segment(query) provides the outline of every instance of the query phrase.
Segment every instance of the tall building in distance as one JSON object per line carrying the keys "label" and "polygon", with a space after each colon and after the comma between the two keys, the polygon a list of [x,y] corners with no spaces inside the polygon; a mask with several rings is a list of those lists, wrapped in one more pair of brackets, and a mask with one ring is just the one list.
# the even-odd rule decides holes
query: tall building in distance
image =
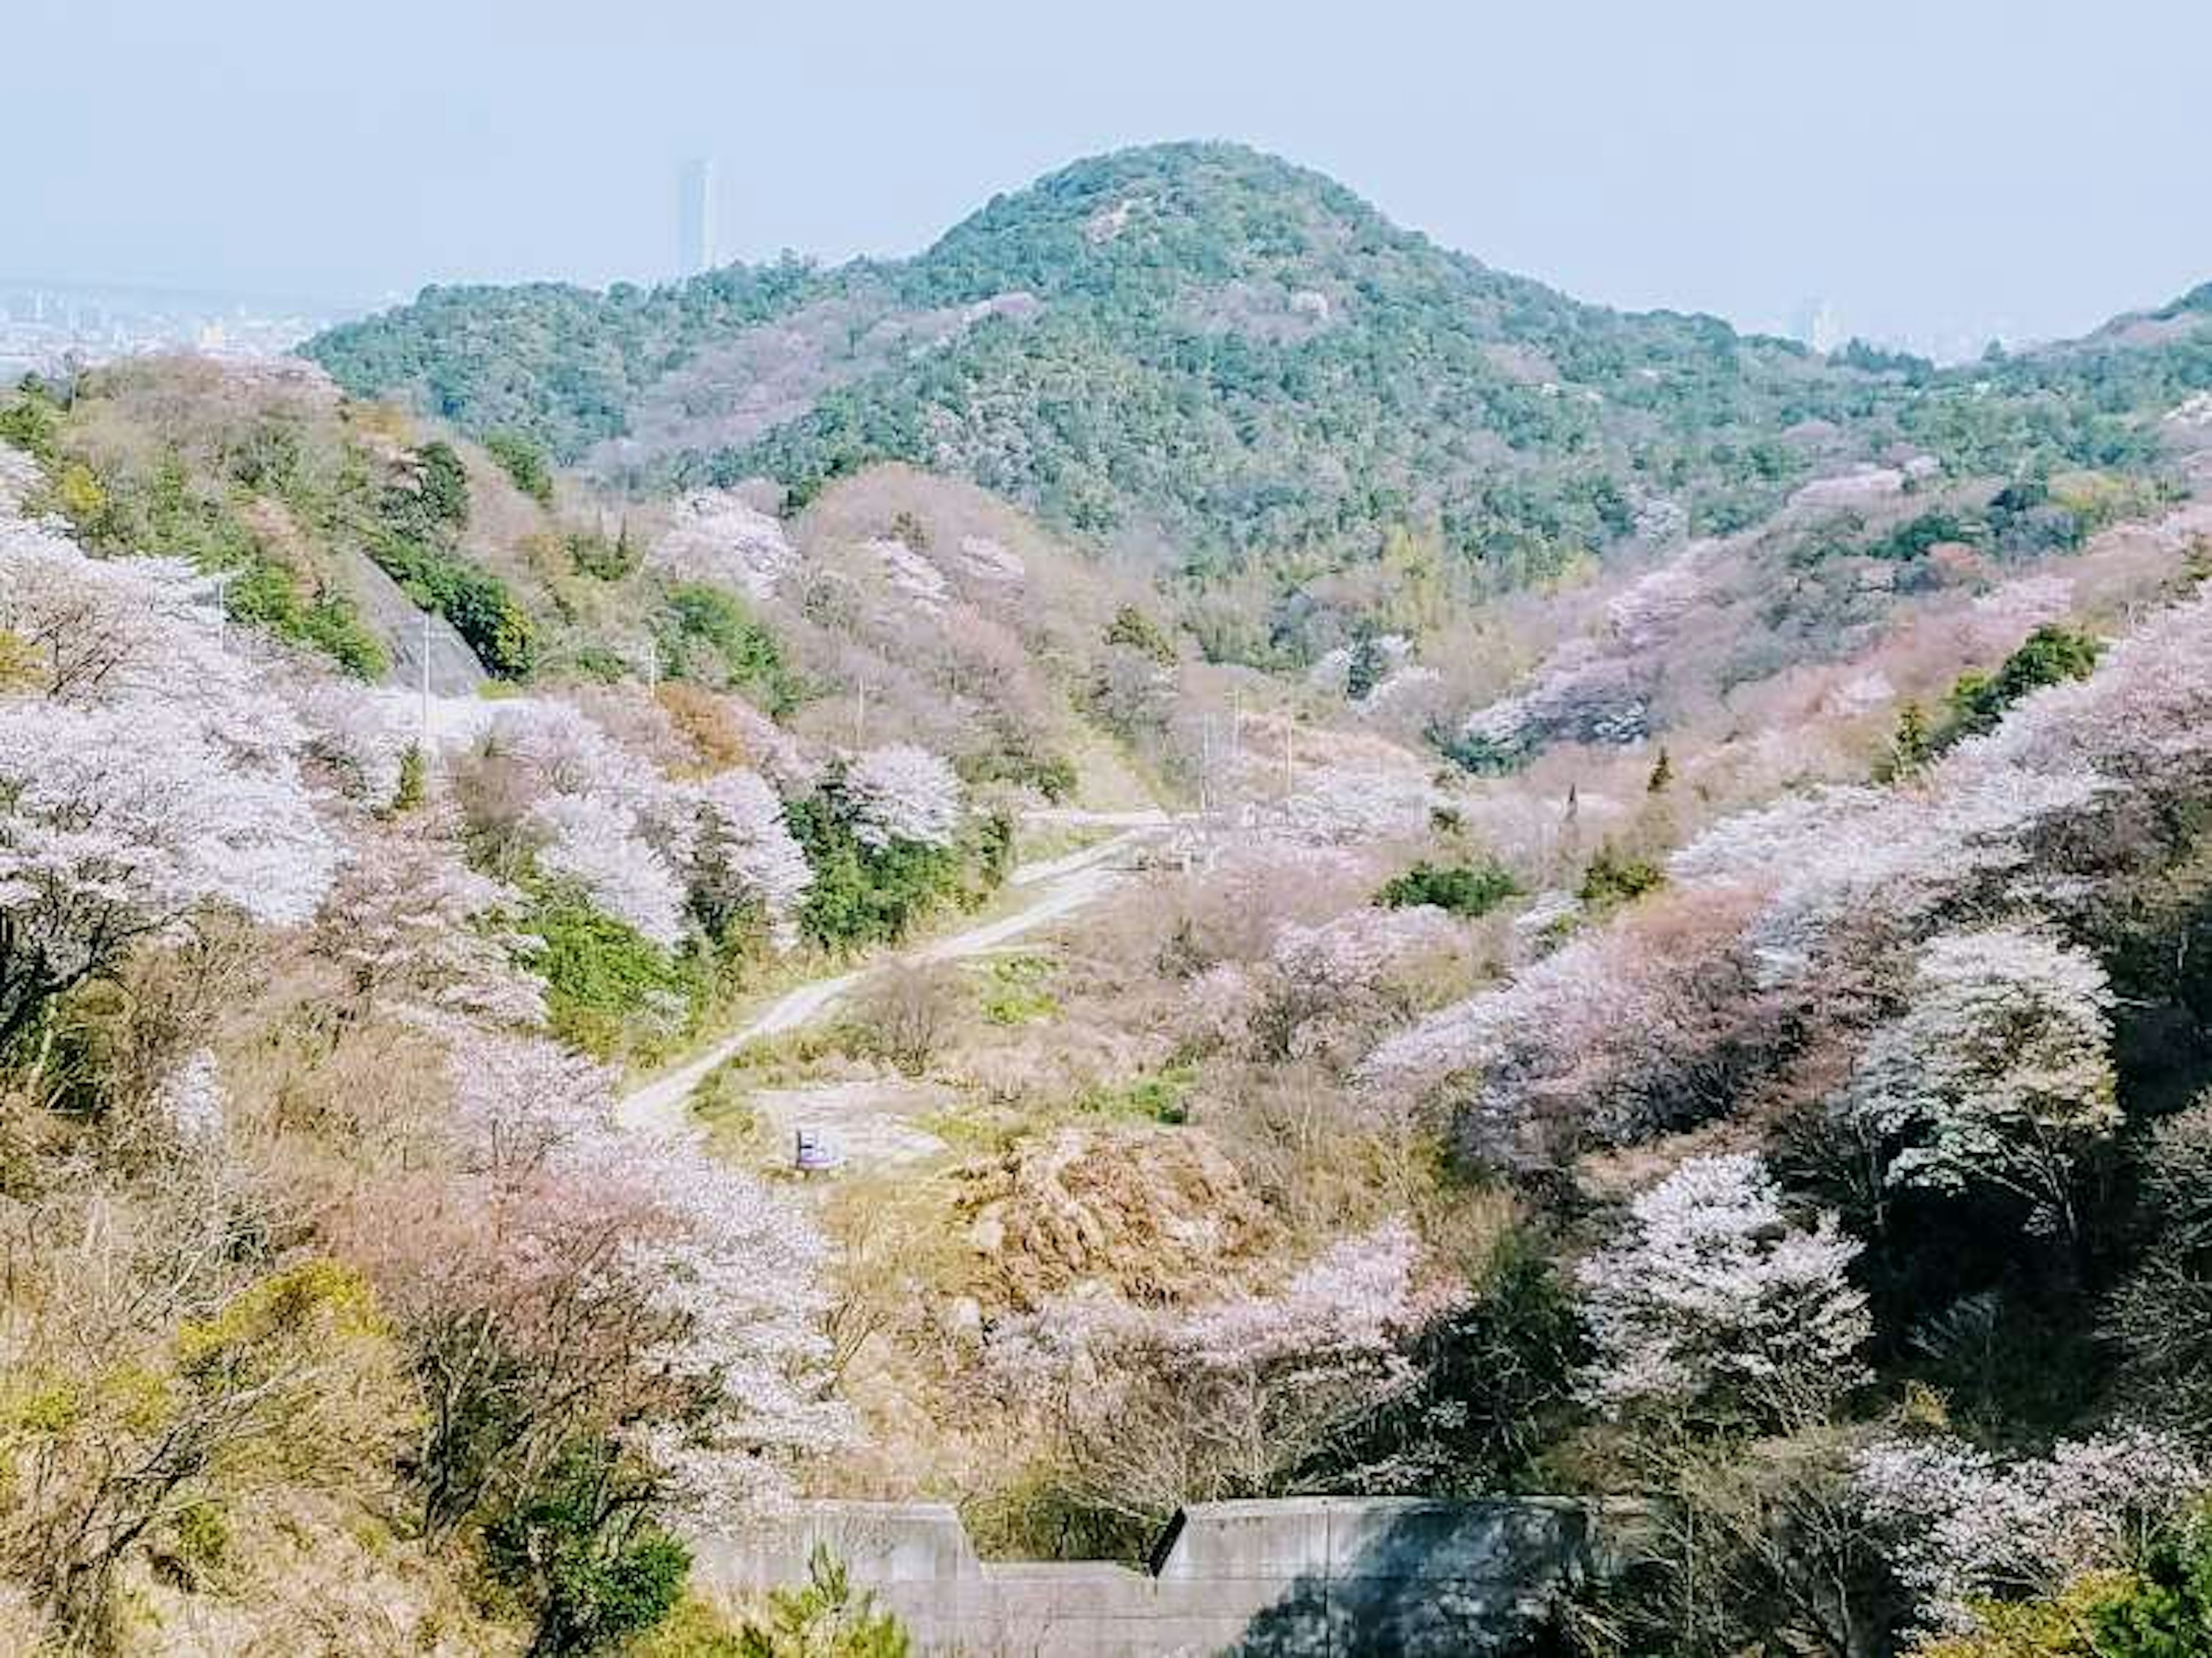
{"label": "tall building in distance", "polygon": [[714,166],[710,159],[695,158],[685,162],[680,170],[678,210],[679,275],[687,278],[711,270],[717,261],[714,237]]}
{"label": "tall building in distance", "polygon": [[1802,301],[1791,318],[1790,331],[1793,337],[1813,350],[1824,354],[1832,352],[1844,343],[1846,337],[1840,317],[1832,303],[1825,298],[1816,297]]}

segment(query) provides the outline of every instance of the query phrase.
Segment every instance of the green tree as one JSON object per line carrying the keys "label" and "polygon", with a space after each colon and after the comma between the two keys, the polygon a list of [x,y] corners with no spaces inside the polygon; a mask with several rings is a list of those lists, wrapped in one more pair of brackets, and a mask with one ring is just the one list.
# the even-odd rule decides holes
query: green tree
{"label": "green tree", "polygon": [[817,1545],[809,1560],[807,1584],[772,1592],[765,1620],[746,1622],[738,1641],[738,1658],[908,1658],[914,1649],[910,1637],[895,1616],[878,1610],[872,1592],[854,1592],[846,1567],[823,1545]]}
{"label": "green tree", "polygon": [[550,507],[553,499],[553,479],[547,459],[542,449],[525,434],[510,430],[496,430],[485,434],[483,447],[518,489],[540,505]]}
{"label": "green tree", "polygon": [[493,1578],[523,1594],[536,1618],[529,1653],[538,1658],[612,1650],[663,1620],[680,1600],[690,1561],[690,1551],[650,1516],[653,1485],[624,1453],[601,1441],[572,1445],[538,1485],[484,1527],[484,1559]]}

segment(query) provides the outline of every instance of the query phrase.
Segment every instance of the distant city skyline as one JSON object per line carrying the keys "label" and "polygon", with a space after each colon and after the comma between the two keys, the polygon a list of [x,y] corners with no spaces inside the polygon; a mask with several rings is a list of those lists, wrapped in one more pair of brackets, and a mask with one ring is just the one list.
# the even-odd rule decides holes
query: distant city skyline
{"label": "distant city skyline", "polygon": [[988,199],[1082,155],[1167,137],[1232,137],[1322,171],[1440,243],[1598,304],[1707,312],[1762,331],[1783,328],[1803,295],[1826,295],[1847,331],[1881,340],[2071,335],[2212,278],[2212,220],[2195,212],[2199,65],[2212,58],[2212,8],[2107,0],[2091,15],[2059,0],[1859,0],[1846,21],[1751,0],[1554,0],[1549,6],[1373,0],[1354,15],[1306,0],[1198,7],[1145,0],[1041,20],[1012,0],[720,10],[684,0],[635,0],[615,10],[571,0],[466,7],[388,0],[374,20],[261,0],[16,0],[8,23],[11,59],[31,68],[10,91],[18,125],[71,140],[0,150],[0,270],[54,280],[318,296],[334,305],[382,304],[436,282],[660,280],[673,274],[670,180],[688,156],[717,160],[715,257],[909,255]]}

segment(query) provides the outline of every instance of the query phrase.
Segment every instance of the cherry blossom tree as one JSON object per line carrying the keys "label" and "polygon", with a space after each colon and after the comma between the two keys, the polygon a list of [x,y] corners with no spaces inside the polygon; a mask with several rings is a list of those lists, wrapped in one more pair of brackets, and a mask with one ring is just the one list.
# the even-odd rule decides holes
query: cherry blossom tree
{"label": "cherry blossom tree", "polygon": [[751,772],[732,769],[692,786],[690,798],[696,804],[698,832],[690,850],[687,877],[691,904],[713,932],[744,908],[757,908],[768,921],[773,938],[783,948],[796,941],[796,916],[813,878],[803,852],[788,828],[781,802],[763,778]]}
{"label": "cherry blossom tree", "polygon": [[855,837],[866,845],[879,847],[898,841],[942,847],[953,844],[962,815],[962,790],[957,776],[943,759],[912,744],[894,744],[859,754],[846,769],[845,787],[854,811]]}
{"label": "cherry blossom tree", "polygon": [[1881,1533],[1893,1574],[1915,1600],[1923,1628],[1961,1631],[1977,1627],[1973,1601],[2051,1594],[2080,1571],[2130,1564],[2154,1527],[2176,1518],[2212,1484],[2212,1472],[2179,1440],[2147,1430],[2123,1426],[2085,1439],[2061,1442],[2047,1456],[2004,1463],[1963,1441],[1946,1436],[1882,1439],[1858,1454],[1852,1480],[1865,1512]]}
{"label": "cherry blossom tree", "polygon": [[1335,1244],[1273,1296],[1233,1297],[1194,1310],[1140,1308],[1114,1296],[1066,1297],[993,1333],[988,1371],[1011,1406],[1040,1416],[1085,1498],[1112,1510],[1153,1520],[1190,1501],[1277,1492],[1291,1473],[1322,1453],[1370,1412],[1412,1388],[1419,1375],[1407,1354],[1413,1332],[1453,1303],[1419,1288],[1419,1243],[1402,1221]]}
{"label": "cherry blossom tree", "polygon": [[524,1489],[580,1436],[618,1438],[647,1461],[663,1500],[721,1517],[777,1487],[793,1455],[832,1445],[850,1432],[848,1416],[825,1393],[822,1241],[797,1210],[684,1140],[641,1139],[622,1132],[613,1117],[612,1073],[544,1038],[488,1034],[449,1026],[456,1103],[450,1129],[456,1172],[442,1179],[416,1176],[381,1188],[354,1215],[349,1243],[413,1345],[428,1408],[418,1459],[428,1524],[435,1531],[457,1524],[493,1497]]}
{"label": "cherry blossom tree", "polygon": [[155,1109],[182,1142],[189,1145],[204,1145],[221,1137],[226,1123],[227,1098],[214,1053],[204,1046],[191,1053],[155,1092]]}
{"label": "cherry blossom tree", "polygon": [[312,915],[338,867],[340,851],[319,819],[298,769],[301,728],[248,664],[220,650],[212,617],[195,603],[196,584],[181,567],[159,561],[93,561],[51,532],[0,518],[0,624],[29,644],[41,681],[0,698],[0,1042],[19,1034],[57,993],[112,970],[138,942],[173,933],[209,907],[229,908],[267,926],[295,926]]}
{"label": "cherry blossom tree", "polygon": [[1860,1245],[1839,1234],[1833,1214],[1822,1213],[1809,1230],[1789,1220],[1774,1179],[1755,1155],[1693,1157],[1634,1201],[1626,1236],[1583,1261],[1576,1270],[1595,1357],[1585,1381],[1589,1397],[1611,1415],[1664,1410],[1796,1425],[1816,1420],[1868,1374],[1858,1351],[1872,1333],[1864,1296],[1846,1276]]}
{"label": "cherry blossom tree", "polygon": [[2092,957],[2041,932],[2015,926],[1935,938],[1922,950],[1901,1016],[1876,1033],[1838,1108],[1871,1143],[1887,1149],[1887,1181],[1953,1192],[1986,1183],[2021,1194],[2069,1238],[2075,1231],[2073,1195],[2077,1164],[2087,1151],[2112,1135],[2121,1122],[2110,1057],[2112,994],[2103,969]]}
{"label": "cherry blossom tree", "polygon": [[1431,905],[1391,909],[1362,907],[1314,926],[1288,920],[1279,928],[1266,960],[1249,966],[1222,963],[1195,979],[1184,1005],[1192,1035],[1272,1059],[1332,1054],[1349,1046],[1377,1023],[1404,1017],[1415,1005],[1410,981],[1449,959],[1462,944],[1460,930],[1445,912]]}
{"label": "cherry blossom tree", "polygon": [[393,831],[364,836],[316,921],[315,948],[345,970],[363,1012],[381,1007],[404,1012],[464,1017],[489,1025],[537,1026],[545,1020],[544,982],[514,964],[515,956],[535,942],[501,926],[501,917],[520,911],[523,897],[512,888],[469,869],[451,847],[430,835]]}
{"label": "cherry blossom tree", "polygon": [[591,794],[560,794],[541,802],[531,813],[530,826],[544,839],[536,857],[538,867],[546,874],[575,882],[598,908],[664,947],[673,948],[684,936],[684,893],[682,885],[656,851],[637,832],[635,817],[616,803]]}

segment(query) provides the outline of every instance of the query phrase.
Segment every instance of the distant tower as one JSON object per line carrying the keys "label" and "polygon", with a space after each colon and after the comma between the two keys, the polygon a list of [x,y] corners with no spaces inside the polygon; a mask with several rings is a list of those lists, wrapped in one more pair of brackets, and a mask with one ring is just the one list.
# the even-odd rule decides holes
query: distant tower
{"label": "distant tower", "polygon": [[712,270],[715,263],[714,209],[714,168],[712,161],[699,157],[685,162],[680,172],[678,203],[678,240],[679,275],[688,277]]}
{"label": "distant tower", "polygon": [[1814,351],[1826,354],[1835,350],[1844,343],[1844,329],[1835,308],[1826,299],[1815,297],[1802,301],[1791,320],[1794,337]]}

